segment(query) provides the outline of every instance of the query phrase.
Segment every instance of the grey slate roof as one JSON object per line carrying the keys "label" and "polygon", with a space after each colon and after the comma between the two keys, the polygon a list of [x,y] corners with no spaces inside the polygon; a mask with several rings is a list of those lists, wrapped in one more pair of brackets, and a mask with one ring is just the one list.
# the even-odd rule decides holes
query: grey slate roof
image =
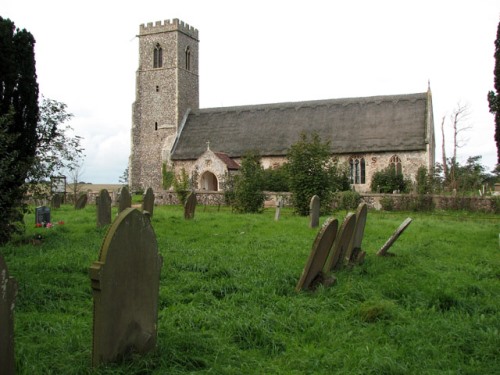
{"label": "grey slate roof", "polygon": [[428,100],[428,93],[325,100],[203,109],[190,112],[179,136],[171,156],[173,160],[197,159],[206,149],[206,142],[210,141],[210,147],[223,152],[234,158],[242,156],[247,150],[258,150],[262,156],[284,156],[291,145],[297,142],[301,132],[317,132],[323,141],[330,140],[332,154],[337,154],[394,151],[425,150],[426,139]]}

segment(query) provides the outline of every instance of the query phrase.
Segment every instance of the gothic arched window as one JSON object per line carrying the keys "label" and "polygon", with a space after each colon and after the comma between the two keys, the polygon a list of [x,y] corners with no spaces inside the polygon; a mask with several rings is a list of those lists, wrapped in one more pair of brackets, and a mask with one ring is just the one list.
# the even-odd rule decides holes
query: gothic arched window
{"label": "gothic arched window", "polygon": [[392,169],[393,167],[396,173],[397,174],[402,174],[402,169],[401,160],[397,155],[393,155],[390,159],[391,160],[389,162]]}
{"label": "gothic arched window", "polygon": [[158,44],[157,43],[154,50],[153,63],[153,67],[156,68],[161,68],[162,66],[163,59],[162,56],[162,49],[160,45]]}
{"label": "gothic arched window", "polygon": [[188,46],[185,51],[185,67],[187,71],[191,70],[191,54],[190,47]]}
{"label": "gothic arched window", "polygon": [[365,184],[365,162],[364,158],[353,157],[349,159],[350,175],[350,183],[353,184]]}

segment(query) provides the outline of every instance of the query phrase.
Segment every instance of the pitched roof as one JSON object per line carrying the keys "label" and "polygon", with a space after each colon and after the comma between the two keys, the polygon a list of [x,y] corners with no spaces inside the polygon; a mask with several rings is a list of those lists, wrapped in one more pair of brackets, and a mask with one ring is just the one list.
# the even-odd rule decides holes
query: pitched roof
{"label": "pitched roof", "polygon": [[229,157],[226,153],[218,152],[214,152],[214,153],[220,160],[226,164],[228,170],[239,170],[240,166],[239,164]]}
{"label": "pitched roof", "polygon": [[291,145],[297,142],[301,132],[317,132],[323,141],[330,141],[331,151],[336,154],[393,151],[424,150],[426,146],[427,110],[429,93],[338,99],[218,108],[203,109],[190,112],[172,151],[172,160],[197,159],[205,150],[206,142],[210,141],[211,148],[224,151],[230,157],[239,157],[249,150],[258,150],[262,156],[281,156],[286,154]]}

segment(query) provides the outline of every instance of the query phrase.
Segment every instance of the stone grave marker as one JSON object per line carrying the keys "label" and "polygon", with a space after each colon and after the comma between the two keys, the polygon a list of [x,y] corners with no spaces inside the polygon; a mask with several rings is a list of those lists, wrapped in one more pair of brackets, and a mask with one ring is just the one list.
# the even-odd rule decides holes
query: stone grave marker
{"label": "stone grave marker", "polygon": [[311,198],[310,205],[310,228],[315,228],[319,226],[320,206],[320,200],[319,196],[315,195]]}
{"label": "stone grave marker", "polygon": [[154,208],[155,196],[152,188],[150,186],[146,191],[146,192],[143,198],[142,209],[143,211],[147,211],[148,212],[150,217],[152,217]]}
{"label": "stone grave marker", "polygon": [[399,237],[411,223],[412,219],[411,218],[407,218],[397,229],[384,245],[381,247],[377,253],[378,256],[383,256],[394,255],[390,253],[388,253],[388,250]]}
{"label": "stone grave marker", "polygon": [[278,198],[276,202],[275,220],[275,221],[279,221],[280,217],[281,208],[283,207],[283,200],[282,198]]}
{"label": "stone grave marker", "polygon": [[184,206],[184,218],[188,220],[194,218],[197,201],[195,192],[191,192],[187,198],[186,202]]}
{"label": "stone grave marker", "polygon": [[346,258],[349,263],[362,263],[367,253],[361,250],[361,244],[363,239],[364,233],[367,217],[367,207],[366,203],[360,203],[357,209],[356,216],[356,222],[354,231],[348,251],[346,255]]}
{"label": "stone grave marker", "polygon": [[80,209],[84,209],[87,203],[88,199],[88,198],[87,194],[83,194],[76,200],[75,205],[75,209],[80,210]]}
{"label": "stone grave marker", "polygon": [[354,228],[356,223],[356,215],[350,212],[345,218],[340,228],[334,244],[329,255],[324,267],[323,272],[326,274],[333,270],[338,270],[342,268],[344,264],[346,254],[354,232]]}
{"label": "stone grave marker", "polygon": [[9,276],[7,266],[1,254],[0,255],[0,284],[1,288],[0,299],[0,374],[10,375],[15,373],[14,333],[14,311],[15,299],[17,292],[17,283],[15,279]]}
{"label": "stone grave marker", "polygon": [[51,203],[51,207],[54,209],[59,209],[62,202],[62,198],[61,194],[57,193],[56,193],[52,196]]}
{"label": "stone grave marker", "polygon": [[96,198],[96,202],[97,210],[96,208],[97,216],[97,227],[101,227],[107,225],[111,223],[111,197],[106,189],[102,189],[99,194]]}
{"label": "stone grave marker", "polygon": [[324,275],[322,271],[333,244],[337,235],[338,224],[338,220],[330,217],[324,224],[318,233],[313,244],[310,254],[296,287],[297,292],[304,289],[315,289],[320,284],[328,285],[333,283],[335,279],[325,279]]}
{"label": "stone grave marker", "polygon": [[40,224],[44,226],[48,223],[52,222],[51,221],[51,212],[49,207],[44,206],[40,206],[35,208],[35,224]]}
{"label": "stone grave marker", "polygon": [[120,213],[126,209],[126,208],[130,208],[132,203],[132,199],[127,186],[123,186],[120,190],[118,201],[118,213]]}
{"label": "stone grave marker", "polygon": [[132,353],[146,353],[156,347],[160,272],[162,264],[162,259],[158,252],[156,237],[149,219],[136,209],[128,208],[120,213],[109,229],[101,247],[98,261],[94,262],[89,270],[94,303],[93,338],[92,365],[118,361]]}

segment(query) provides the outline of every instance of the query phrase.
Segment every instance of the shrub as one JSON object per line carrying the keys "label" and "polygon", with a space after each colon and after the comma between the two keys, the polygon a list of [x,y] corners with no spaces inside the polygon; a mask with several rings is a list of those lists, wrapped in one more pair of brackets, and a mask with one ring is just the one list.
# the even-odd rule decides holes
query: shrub
{"label": "shrub", "polygon": [[354,191],[343,191],[345,192],[340,192],[336,194],[337,208],[342,210],[355,210],[358,206],[361,200],[361,198],[360,194]]}
{"label": "shrub", "polygon": [[289,192],[290,190],[288,167],[287,163],[283,165],[278,167],[266,169],[263,170],[263,190],[267,191],[276,192]]}
{"label": "shrub", "polygon": [[385,196],[381,198],[380,203],[384,211],[393,211],[394,209],[394,201],[392,197],[388,196]]}
{"label": "shrub", "polygon": [[190,192],[189,189],[189,177],[187,173],[184,168],[182,168],[180,176],[176,176],[176,177],[173,182],[175,192],[181,205],[185,206],[184,205]]}
{"label": "shrub", "polygon": [[263,190],[263,169],[260,163],[260,156],[255,152],[248,152],[242,159],[240,171],[240,174],[235,177],[234,192],[234,202],[233,206],[237,212],[250,213],[262,212],[265,197]]}
{"label": "shrub", "polygon": [[373,192],[386,193],[391,193],[394,191],[407,192],[411,186],[411,182],[405,179],[402,173],[396,173],[395,168],[389,166],[383,170],[377,172],[373,175],[371,183],[371,187]]}
{"label": "shrub", "polygon": [[166,163],[162,163],[162,185],[163,189],[168,190],[172,185],[174,181],[175,177],[175,175],[173,171],[167,167]]}

